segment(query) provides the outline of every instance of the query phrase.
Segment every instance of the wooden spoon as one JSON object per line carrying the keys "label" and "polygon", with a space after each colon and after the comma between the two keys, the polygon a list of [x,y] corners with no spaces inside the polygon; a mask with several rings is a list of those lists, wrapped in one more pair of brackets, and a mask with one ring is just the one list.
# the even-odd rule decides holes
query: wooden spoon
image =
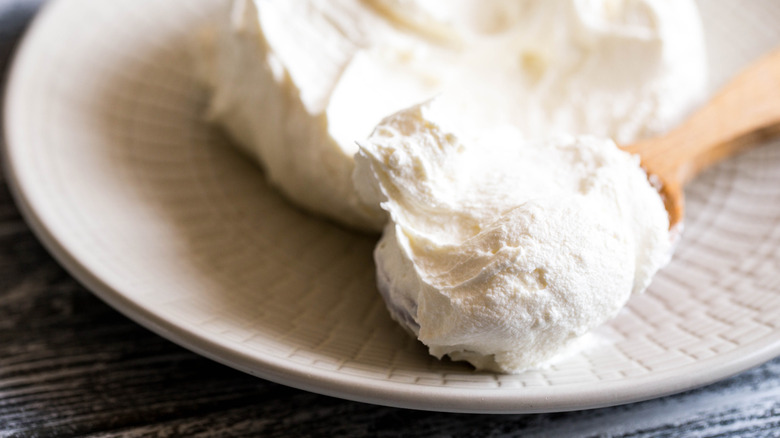
{"label": "wooden spoon", "polygon": [[684,200],[683,187],[701,171],[723,159],[760,143],[770,137],[780,134],[780,49],[761,59],[739,74],[706,105],[699,110],[683,124],[662,137],[641,141],[621,148],[629,153],[638,154],[652,184],[658,188],[670,218],[670,230],[681,224],[684,216]]}

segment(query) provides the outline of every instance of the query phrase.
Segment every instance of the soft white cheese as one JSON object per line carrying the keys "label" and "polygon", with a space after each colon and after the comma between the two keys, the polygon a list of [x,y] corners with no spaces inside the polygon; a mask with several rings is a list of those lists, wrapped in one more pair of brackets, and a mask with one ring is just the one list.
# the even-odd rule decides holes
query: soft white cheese
{"label": "soft white cheese", "polygon": [[591,134],[627,142],[664,131],[678,122],[704,93],[705,69],[702,30],[694,3],[687,0],[236,0],[215,31],[205,63],[205,81],[212,91],[210,115],[234,137],[239,145],[263,164],[269,180],[300,206],[358,228],[380,230],[386,218],[376,205],[359,203],[350,177],[354,167],[355,140],[364,139],[384,116],[442,93],[470,119],[513,124],[528,138],[547,137],[552,133]]}
{"label": "soft white cheese", "polygon": [[375,252],[379,287],[394,318],[418,336],[434,356],[468,361],[478,368],[502,372],[516,372],[539,366],[559,354],[573,341],[614,316],[632,295],[645,289],[654,273],[669,259],[670,245],[667,214],[658,193],[651,187],[636,158],[618,149],[612,141],[589,137],[558,136],[545,140],[528,140],[515,125],[475,126],[444,99],[411,108],[384,119],[367,141],[361,141],[354,180],[366,204],[381,205],[390,218]]}

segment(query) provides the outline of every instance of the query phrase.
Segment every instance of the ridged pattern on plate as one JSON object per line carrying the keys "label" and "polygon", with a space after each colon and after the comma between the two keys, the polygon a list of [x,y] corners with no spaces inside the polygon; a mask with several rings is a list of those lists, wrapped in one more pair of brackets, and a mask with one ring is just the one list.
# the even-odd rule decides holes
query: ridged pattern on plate
{"label": "ridged pattern on plate", "polygon": [[[744,358],[766,359],[780,350],[780,144],[769,145],[713,168],[689,187],[686,229],[673,262],[661,272],[647,293],[633,298],[624,312],[597,333],[598,342],[545,370],[513,375],[478,374],[462,364],[436,360],[391,321],[375,289],[371,254],[376,237],[356,234],[296,210],[267,185],[257,167],[230,147],[228,140],[202,119],[206,98],[193,68],[198,30],[224,2],[212,0],[73,0],[54,3],[37,22],[18,59],[8,97],[9,164],[22,199],[58,254],[79,278],[97,278],[99,295],[158,331],[203,353],[258,375],[314,390],[386,404],[445,410],[516,412],[592,407],[656,396],[707,382],[708,370]],[[742,3],[703,2],[714,83],[720,85],[747,62],[780,42],[780,3],[771,1]]]}

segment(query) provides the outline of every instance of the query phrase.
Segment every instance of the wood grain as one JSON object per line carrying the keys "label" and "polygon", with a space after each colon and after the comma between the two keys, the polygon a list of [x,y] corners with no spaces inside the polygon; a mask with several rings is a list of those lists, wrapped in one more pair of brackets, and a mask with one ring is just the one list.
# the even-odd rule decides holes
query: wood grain
{"label": "wood grain", "polygon": [[[496,416],[443,414],[374,406],[307,393],[249,376],[195,355],[147,331],[104,304],[75,281],[49,255],[23,221],[4,182],[0,186],[0,437],[88,436],[93,437],[242,436],[309,436],[598,437],[675,437],[679,436],[780,437],[780,358],[711,386],[674,396],[612,408],[557,414]],[[0,66],[4,66],[12,45],[40,1],[0,1]]]}
{"label": "wood grain", "polygon": [[656,179],[670,219],[670,229],[682,221],[684,212],[683,187],[703,170],[723,160],[780,134],[780,49],[765,56],[748,67],[731,81],[708,103],[693,114],[688,120],[663,137],[640,141],[623,149],[641,157],[641,165],[651,177]]}

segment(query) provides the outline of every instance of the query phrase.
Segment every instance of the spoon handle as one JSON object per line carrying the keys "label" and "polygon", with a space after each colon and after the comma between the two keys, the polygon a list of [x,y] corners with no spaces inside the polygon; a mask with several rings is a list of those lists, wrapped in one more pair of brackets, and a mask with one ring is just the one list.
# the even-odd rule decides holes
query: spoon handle
{"label": "spoon handle", "polygon": [[682,187],[701,171],[723,159],[780,133],[780,50],[776,50],[753,64],[737,76],[706,105],[681,125],[665,136],[636,143],[622,149],[640,156],[643,167],[666,183]]}

